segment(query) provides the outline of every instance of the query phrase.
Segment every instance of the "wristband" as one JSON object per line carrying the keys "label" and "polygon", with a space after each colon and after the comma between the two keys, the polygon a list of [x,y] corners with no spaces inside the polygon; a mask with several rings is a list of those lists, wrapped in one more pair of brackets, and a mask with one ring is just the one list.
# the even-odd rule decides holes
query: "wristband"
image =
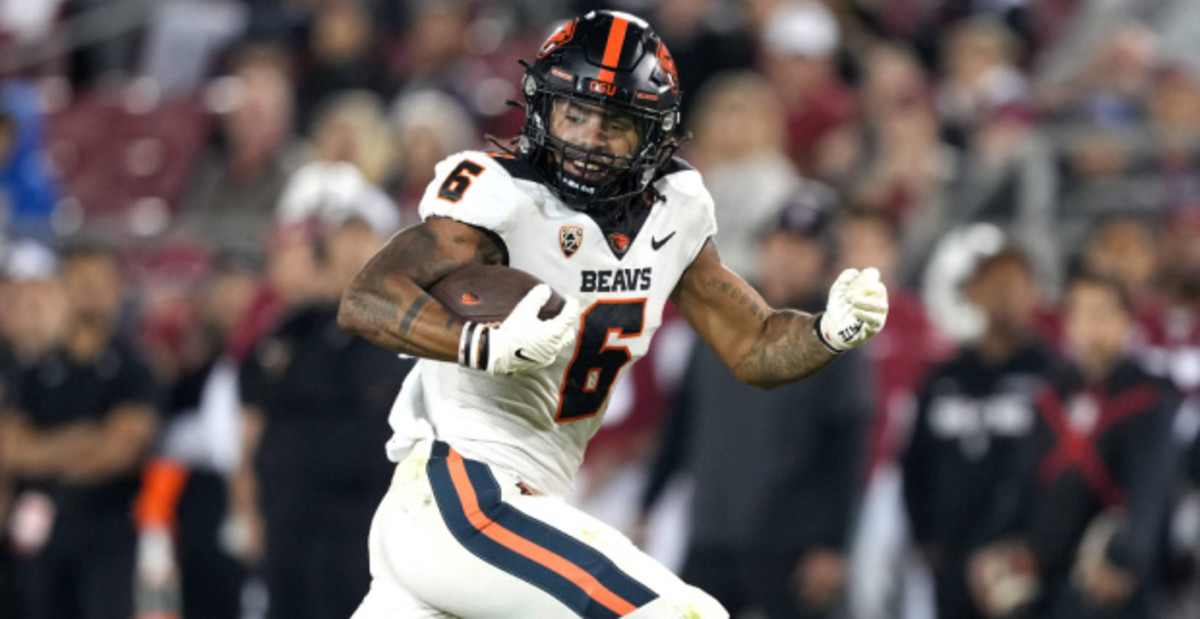
{"label": "wristband", "polygon": [[821,325],[825,314],[823,313],[818,316],[813,327],[818,339],[828,351],[835,355],[840,355],[843,351],[837,349],[827,340],[823,333]]}
{"label": "wristband", "polygon": [[487,366],[488,354],[489,327],[484,324],[471,321],[466,321],[463,326],[460,341],[458,357],[458,363],[463,366],[474,369],[485,370]]}

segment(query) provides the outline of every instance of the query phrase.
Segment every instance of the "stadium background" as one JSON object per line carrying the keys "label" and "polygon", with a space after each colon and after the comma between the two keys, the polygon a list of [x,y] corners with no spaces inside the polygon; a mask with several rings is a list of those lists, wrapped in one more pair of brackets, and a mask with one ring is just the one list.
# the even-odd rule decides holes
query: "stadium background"
{"label": "stadium background", "polygon": [[[245,273],[252,278],[221,347],[232,360],[244,359],[288,305],[277,263],[290,247],[329,243],[329,230],[355,218],[365,223],[358,261],[396,230],[416,222],[416,205],[439,159],[457,150],[485,146],[484,135],[514,136],[522,114],[504,101],[517,96],[518,58],[529,58],[561,19],[594,8],[617,8],[645,16],[672,50],[685,94],[684,119],[693,136],[680,153],[703,172],[716,201],[722,256],[751,282],[763,279],[757,250],[765,230],[793,226],[777,214],[827,185],[837,197],[818,201],[817,211],[874,213],[887,223],[879,247],[859,247],[857,259],[886,260],[885,278],[894,295],[890,330],[867,350],[870,371],[858,378],[876,392],[861,488],[849,589],[859,616],[899,616],[899,603],[921,617],[921,586],[902,576],[918,561],[906,559],[896,456],[904,446],[913,395],[928,366],[979,332],[979,318],[963,301],[959,286],[978,259],[1013,241],[1030,257],[1039,291],[1038,333],[1057,348],[1062,340],[1055,308],[1072,265],[1109,269],[1137,300],[1140,327],[1130,352],[1192,398],[1179,416],[1178,449],[1194,449],[1195,390],[1200,381],[1196,297],[1178,294],[1200,278],[1200,8],[1191,0],[683,0],[610,2],[458,0],[0,0],[0,200],[3,204],[4,290],[0,316],[7,348],[51,346],[59,297],[28,301],[20,287],[55,283],[55,249],[84,239],[113,245],[123,259],[120,329],[139,341],[165,387],[189,372],[208,353],[197,337],[213,271]],[[687,484],[674,485],[648,523],[638,511],[643,488],[691,342],[687,330],[674,321],[664,328],[655,351],[618,386],[609,420],[591,450],[574,501],[640,538],[669,565],[679,567],[686,530]],[[0,523],[16,502],[9,479],[0,500]],[[239,458],[234,448],[214,470],[230,475]],[[215,441],[238,444],[235,422]],[[1183,528],[1183,547],[1195,547],[1200,536]],[[1190,480],[1179,471],[1180,497]],[[154,452],[173,456],[160,440]],[[251,611],[263,602],[248,594]]]}

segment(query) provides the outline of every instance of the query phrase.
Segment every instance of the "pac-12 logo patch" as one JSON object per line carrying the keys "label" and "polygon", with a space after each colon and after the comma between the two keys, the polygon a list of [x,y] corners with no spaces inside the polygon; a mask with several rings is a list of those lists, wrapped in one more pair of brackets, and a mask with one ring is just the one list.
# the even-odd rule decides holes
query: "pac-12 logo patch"
{"label": "pac-12 logo patch", "polygon": [[583,231],[581,227],[572,225],[565,225],[560,228],[560,246],[565,256],[569,258],[578,250],[582,242]]}

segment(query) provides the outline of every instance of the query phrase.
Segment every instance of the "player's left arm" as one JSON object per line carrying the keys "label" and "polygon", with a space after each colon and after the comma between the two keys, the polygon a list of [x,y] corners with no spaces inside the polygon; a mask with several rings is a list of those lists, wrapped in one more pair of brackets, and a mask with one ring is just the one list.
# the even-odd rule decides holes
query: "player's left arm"
{"label": "player's left arm", "polygon": [[722,265],[714,243],[710,239],[679,280],[671,298],[682,314],[701,337],[722,359],[743,383],[769,388],[797,380],[820,370],[841,352],[865,343],[883,327],[887,311],[886,290],[873,269],[844,271],[832,287],[827,310],[817,315],[790,309],[772,309],[754,288]]}
{"label": "player's left arm", "polygon": [[339,310],[338,322],[341,327],[389,350],[444,361],[455,361],[459,347],[463,322],[424,290],[449,273],[474,263],[499,264],[503,262],[503,250],[499,240],[481,229],[446,217],[432,217],[399,233],[386,243],[359,272],[344,293]]}

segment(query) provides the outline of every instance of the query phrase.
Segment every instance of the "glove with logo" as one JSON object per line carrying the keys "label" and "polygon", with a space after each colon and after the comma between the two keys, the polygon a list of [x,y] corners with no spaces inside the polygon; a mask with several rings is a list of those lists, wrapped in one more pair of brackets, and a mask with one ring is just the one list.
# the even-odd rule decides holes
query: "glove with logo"
{"label": "glove with logo", "polygon": [[868,268],[862,271],[855,269],[847,269],[842,272],[831,287],[826,310],[818,319],[815,326],[818,337],[831,352],[839,354],[867,342],[885,326],[888,309],[887,291],[876,268]]}
{"label": "glove with logo", "polygon": [[467,367],[486,371],[495,375],[509,375],[537,370],[552,363],[560,350],[574,344],[579,318],[578,302],[568,294],[560,313],[544,321],[538,317],[539,311],[551,297],[551,290],[546,284],[538,284],[527,293],[500,324],[468,321],[464,324],[459,349],[459,363]]}

